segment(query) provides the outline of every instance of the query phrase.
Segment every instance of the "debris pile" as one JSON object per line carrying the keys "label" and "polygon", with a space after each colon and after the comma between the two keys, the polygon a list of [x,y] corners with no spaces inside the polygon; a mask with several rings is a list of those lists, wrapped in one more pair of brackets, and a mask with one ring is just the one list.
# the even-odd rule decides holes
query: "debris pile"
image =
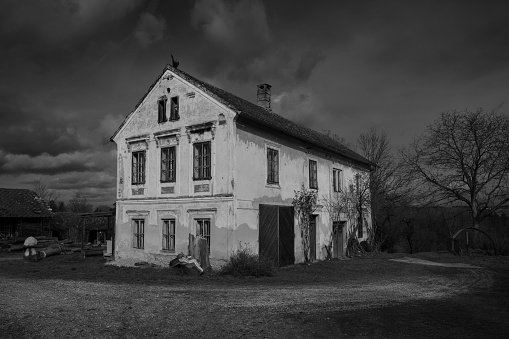
{"label": "debris pile", "polygon": [[187,256],[187,257],[182,253],[180,253],[175,259],[171,260],[169,266],[172,268],[178,268],[182,270],[184,272],[188,274],[195,275],[199,275],[203,274],[204,270],[203,269],[198,262],[198,261],[191,256]]}

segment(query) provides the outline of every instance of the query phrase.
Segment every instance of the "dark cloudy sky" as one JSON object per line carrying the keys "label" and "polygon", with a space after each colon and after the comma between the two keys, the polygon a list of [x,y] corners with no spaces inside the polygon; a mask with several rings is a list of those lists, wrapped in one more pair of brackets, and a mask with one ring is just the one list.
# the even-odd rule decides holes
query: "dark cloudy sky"
{"label": "dark cloudy sky", "polygon": [[404,146],[443,111],[483,107],[509,113],[509,40],[508,7],[504,1],[260,1],[179,0],[175,1],[51,0],[2,0],[0,10],[0,187],[29,188],[33,179],[40,179],[59,191],[63,201],[80,191],[93,204],[112,204],[115,198],[115,146],[109,139],[174,54],[180,62],[180,68],[194,76],[250,100],[255,100],[256,84],[266,82],[273,84],[273,107],[277,113],[318,130],[329,129],[353,142],[359,133],[373,127],[387,131],[395,146]]}

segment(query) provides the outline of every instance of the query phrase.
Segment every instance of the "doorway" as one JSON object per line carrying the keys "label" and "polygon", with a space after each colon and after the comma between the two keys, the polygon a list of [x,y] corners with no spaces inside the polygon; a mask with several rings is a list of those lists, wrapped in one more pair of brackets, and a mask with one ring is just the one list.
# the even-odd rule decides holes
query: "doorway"
{"label": "doorway", "polygon": [[344,247],[343,232],[344,227],[346,223],[345,221],[334,221],[333,224],[333,258],[338,258],[342,256],[343,254]]}
{"label": "doorway", "polygon": [[293,265],[295,260],[294,255],[294,211],[293,206],[283,206],[267,205],[259,204],[259,253],[269,258],[278,266]]}
{"label": "doorway", "polygon": [[309,223],[310,229],[309,228],[310,236],[310,261],[315,261],[316,259],[316,225],[317,215],[310,215],[310,219]]}

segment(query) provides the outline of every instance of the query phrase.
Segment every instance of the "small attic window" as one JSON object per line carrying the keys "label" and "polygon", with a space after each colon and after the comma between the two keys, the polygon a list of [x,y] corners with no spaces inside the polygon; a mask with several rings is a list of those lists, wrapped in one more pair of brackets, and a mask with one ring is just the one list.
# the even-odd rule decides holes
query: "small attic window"
{"label": "small attic window", "polygon": [[171,98],[170,116],[170,120],[179,120],[180,116],[179,115],[179,100],[178,96],[176,96]]}
{"label": "small attic window", "polygon": [[158,123],[166,122],[167,121],[166,110],[166,106],[167,98],[165,97],[163,97],[158,100]]}

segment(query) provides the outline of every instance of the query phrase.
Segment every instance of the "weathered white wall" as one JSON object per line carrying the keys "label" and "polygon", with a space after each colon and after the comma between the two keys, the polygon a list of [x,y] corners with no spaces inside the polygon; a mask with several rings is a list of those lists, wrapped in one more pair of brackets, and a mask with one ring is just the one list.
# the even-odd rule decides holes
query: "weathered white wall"
{"label": "weathered white wall", "polygon": [[[241,122],[239,117],[236,132],[236,145],[235,198],[237,211],[236,222],[238,229],[243,231],[233,233],[233,241],[229,242],[234,245],[240,242],[247,244],[254,250],[258,252],[258,212],[259,204],[269,204],[291,206],[296,191],[301,190],[302,183],[309,190],[309,160],[317,160],[318,188],[318,197],[320,206],[314,214],[317,214],[317,228],[316,249],[317,259],[325,259],[324,245],[329,243],[332,230],[332,223],[329,215],[323,206],[323,199],[329,196],[333,189],[333,168],[341,169],[343,173],[343,184],[345,188],[358,171],[347,159],[326,155],[324,151],[317,147],[310,147],[297,140],[251,126],[249,123]],[[267,185],[267,146],[279,150],[279,185]],[[295,258],[297,263],[303,261],[300,230],[295,219]],[[346,236],[344,246],[346,250]]]}
{"label": "weathered white wall", "polygon": [[[188,233],[196,234],[194,227],[194,217],[208,217],[212,218],[211,233],[211,257],[226,257],[228,225],[233,225],[233,147],[234,113],[196,88],[176,76],[167,77],[172,74],[168,70],[150,91],[144,100],[114,139],[117,145],[117,208],[116,251],[119,257],[132,256],[145,259],[153,254],[170,257],[181,252],[187,253]],[[176,145],[177,173],[176,183],[160,183],[160,149],[157,144],[155,135],[159,132],[178,129],[176,136],[170,138],[170,145]],[[140,142],[141,147],[146,149],[145,183],[141,185],[131,185],[131,164],[132,154],[125,139],[143,135],[148,136],[147,142]],[[211,141],[211,168],[212,180],[193,181],[193,142],[206,141]],[[162,224],[159,217],[163,212],[176,218],[176,251],[172,254],[162,252]],[[179,96],[180,120],[158,123],[158,99],[165,94],[168,98],[167,113],[168,119],[170,114],[170,97]],[[136,211],[143,211],[147,216],[145,227],[145,246],[143,250],[134,249],[132,245],[133,230],[131,220]],[[186,127],[211,122],[213,127],[203,133],[186,133]],[[209,184],[209,192],[194,192],[194,185]],[[174,193],[168,194],[161,191],[164,186],[174,186]],[[133,194],[133,189],[137,190],[144,188],[143,194]]]}

